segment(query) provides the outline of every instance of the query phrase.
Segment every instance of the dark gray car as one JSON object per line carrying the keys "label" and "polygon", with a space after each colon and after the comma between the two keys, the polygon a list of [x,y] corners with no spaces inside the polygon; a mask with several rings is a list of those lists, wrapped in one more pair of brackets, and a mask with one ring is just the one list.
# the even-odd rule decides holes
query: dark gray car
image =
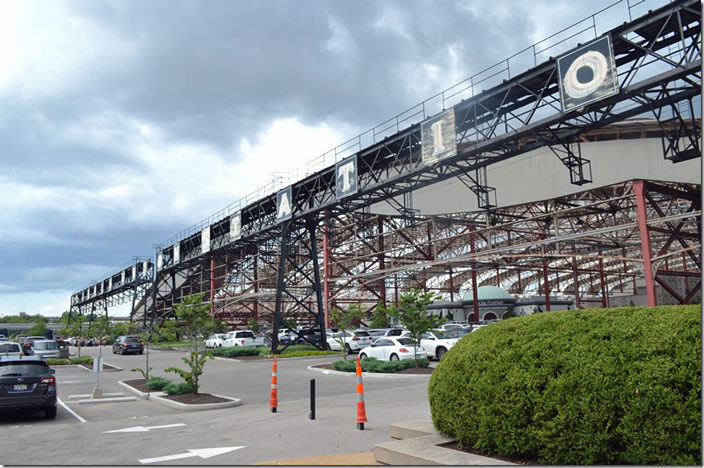
{"label": "dark gray car", "polygon": [[4,410],[35,409],[43,410],[47,419],[52,419],[56,417],[57,409],[57,393],[56,380],[54,376],[55,371],[41,358],[24,356],[0,356],[0,409]]}
{"label": "dark gray car", "polygon": [[112,349],[113,354],[142,354],[144,350],[144,344],[138,337],[134,336],[119,336],[113,344]]}

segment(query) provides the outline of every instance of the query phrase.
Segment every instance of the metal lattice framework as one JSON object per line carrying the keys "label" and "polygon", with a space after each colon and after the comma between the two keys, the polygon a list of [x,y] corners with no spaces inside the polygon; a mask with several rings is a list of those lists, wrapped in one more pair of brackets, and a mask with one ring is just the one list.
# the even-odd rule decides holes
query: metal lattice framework
{"label": "metal lattice framework", "polygon": [[[286,315],[311,315],[318,328],[322,328],[321,292],[325,304],[356,300],[370,303],[388,299],[389,271],[393,271],[393,290],[446,285],[451,293],[470,276],[474,287],[487,276],[483,271],[499,268],[498,283],[511,281],[501,270],[526,270],[526,276],[517,278],[518,285],[536,283],[535,264],[523,264],[521,258],[536,258],[535,248],[540,248],[543,286],[550,290],[563,280],[566,266],[553,258],[568,255],[561,247],[552,252],[545,242],[551,235],[535,227],[508,229],[515,239],[498,240],[477,227],[481,216],[503,226],[519,214],[506,214],[491,201],[494,189],[486,184],[486,167],[541,147],[549,147],[565,165],[572,184],[581,185],[591,182],[590,162],[582,157],[580,143],[612,125],[636,117],[654,119],[663,145],[663,156],[675,163],[700,156],[701,125],[696,112],[701,94],[701,5],[695,0],[679,0],[601,34],[613,47],[613,60],[619,85],[616,93],[581,106],[563,110],[557,61],[554,57],[517,76],[510,76],[508,69],[494,73],[492,67],[442,93],[443,107],[448,93],[458,102],[453,107],[456,153],[431,165],[423,159],[422,121],[400,131],[398,116],[394,134],[375,142],[346,159],[356,163],[356,191],[349,196],[340,194],[335,166],[327,167],[290,185],[291,219],[280,220],[276,192],[240,207],[235,216],[227,209],[158,246],[152,293],[142,298],[138,310],[149,310],[152,322],[170,316],[174,304],[190,292],[209,291],[214,313],[237,325],[245,314],[258,317],[272,313],[275,330]],[[436,245],[437,225],[429,225],[410,204],[411,191],[457,177],[475,192],[480,207],[490,210],[468,215],[468,219],[447,218],[449,225],[466,223],[470,240],[457,247]],[[614,250],[598,226],[592,233],[592,250],[578,243],[571,254],[573,270],[596,268],[591,263],[599,261],[599,274],[616,260],[628,265],[627,254],[608,259],[598,253]],[[515,265],[480,262],[471,256],[471,248],[481,250],[483,241],[493,246],[518,240],[527,242],[524,253],[509,250]],[[369,207],[384,201],[397,208],[399,218],[370,216]],[[379,249],[357,264],[337,243],[351,242],[349,249],[374,248]],[[509,76],[497,85],[478,93],[483,74],[506,72]],[[389,231],[410,243],[395,256],[386,254]],[[425,102],[404,114],[426,119]],[[683,266],[692,270],[699,265],[684,261]],[[322,276],[317,264],[321,261],[316,251],[322,252]],[[441,262],[456,265],[448,272]],[[362,235],[363,246],[354,246]],[[621,277],[635,274],[627,269]],[[592,261],[579,256],[592,255]],[[609,281],[602,280],[604,291]]]}

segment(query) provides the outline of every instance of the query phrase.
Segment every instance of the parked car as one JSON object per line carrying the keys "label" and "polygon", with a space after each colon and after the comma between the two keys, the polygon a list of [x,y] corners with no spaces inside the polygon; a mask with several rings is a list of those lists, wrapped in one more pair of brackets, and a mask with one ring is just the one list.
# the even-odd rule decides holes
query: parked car
{"label": "parked car", "polygon": [[57,412],[57,390],[55,372],[43,359],[37,357],[17,356],[0,356],[0,409],[23,409],[34,408],[43,410],[47,419],[55,419]]}
{"label": "parked car", "polygon": [[35,341],[40,340],[44,340],[48,339],[44,336],[29,336],[24,339],[24,341],[20,341],[23,351],[25,355],[31,355],[31,349]]}
{"label": "parked car", "polygon": [[330,350],[339,351],[342,349],[340,343],[333,337],[334,333],[330,332],[326,332],[326,341]]}
{"label": "parked car", "polygon": [[143,354],[144,348],[144,343],[136,336],[119,336],[115,341],[112,346],[112,353],[122,355],[132,353]]}
{"label": "parked car", "polygon": [[294,337],[297,344],[313,344],[318,346],[322,346],[322,339],[320,333],[315,329],[304,329],[298,331]]}
{"label": "parked car", "polygon": [[211,348],[222,347],[223,345],[226,334],[213,334],[208,337],[204,342],[204,348]]}
{"label": "parked car", "polygon": [[8,341],[3,341],[5,342],[0,342],[0,355],[7,356],[19,356],[23,355],[21,346],[17,343]]}
{"label": "parked car", "polygon": [[68,359],[70,355],[69,350],[69,345],[67,341],[63,340],[57,340],[57,343],[59,351],[59,358],[62,359]]}
{"label": "parked car", "polygon": [[57,342],[54,340],[50,340],[44,339],[42,340],[33,340],[30,349],[29,356],[35,356],[39,357],[43,359],[52,358],[59,358],[59,350]]}
{"label": "parked car", "polygon": [[421,335],[421,344],[428,354],[429,357],[434,357],[440,360],[448,350],[454,346],[458,342],[459,338],[453,338],[437,330],[431,330],[422,334]]}
{"label": "parked car", "polygon": [[261,336],[257,337],[252,330],[235,330],[227,333],[223,341],[223,347],[242,346],[265,346],[265,338]]}
{"label": "parked car", "polygon": [[438,327],[442,332],[454,329],[463,329],[464,327],[458,323],[444,323]]}
{"label": "parked car", "polygon": [[369,346],[360,350],[359,354],[360,360],[369,357],[373,357],[379,360],[390,361],[396,361],[402,359],[414,359],[414,354],[419,358],[426,358],[427,354],[422,346],[416,346],[411,338],[383,337],[376,340]]}
{"label": "parked car", "polygon": [[368,331],[364,330],[356,330],[352,331],[347,331],[338,333],[332,336],[335,338],[342,338],[346,353],[349,354],[354,351],[358,351],[363,348],[370,345],[372,341],[372,338]]}
{"label": "parked car", "polygon": [[444,333],[442,334],[450,338],[455,338],[459,340],[471,331],[467,328],[463,328],[461,329],[452,329],[441,332]]}

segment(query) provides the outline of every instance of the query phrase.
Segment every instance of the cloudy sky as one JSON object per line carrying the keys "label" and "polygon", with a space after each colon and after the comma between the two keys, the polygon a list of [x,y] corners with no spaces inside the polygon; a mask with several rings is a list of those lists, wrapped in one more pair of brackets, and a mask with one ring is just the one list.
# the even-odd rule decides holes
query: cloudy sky
{"label": "cloudy sky", "polygon": [[[121,0],[112,1],[0,0],[0,242],[0,316],[25,312],[56,316],[68,308],[70,295],[138,256],[153,256],[155,245],[269,182],[275,173],[292,171],[325,151],[445,88],[608,5],[613,1],[536,0],[532,1],[454,0],[351,1]],[[625,8],[619,6],[616,19],[623,22]]]}

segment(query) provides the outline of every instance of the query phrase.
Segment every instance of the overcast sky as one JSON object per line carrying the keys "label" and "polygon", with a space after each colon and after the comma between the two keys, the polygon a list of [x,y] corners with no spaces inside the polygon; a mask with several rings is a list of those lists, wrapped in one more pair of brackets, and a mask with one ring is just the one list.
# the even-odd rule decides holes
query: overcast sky
{"label": "overcast sky", "polygon": [[[153,257],[155,245],[271,181],[273,172],[290,171],[348,139],[441,90],[612,3],[606,0],[458,1],[320,1],[300,0],[118,1],[0,0],[0,242],[0,316],[25,312],[58,315],[69,307],[69,295],[140,255]],[[618,24],[626,19],[622,6],[617,10]]]}

